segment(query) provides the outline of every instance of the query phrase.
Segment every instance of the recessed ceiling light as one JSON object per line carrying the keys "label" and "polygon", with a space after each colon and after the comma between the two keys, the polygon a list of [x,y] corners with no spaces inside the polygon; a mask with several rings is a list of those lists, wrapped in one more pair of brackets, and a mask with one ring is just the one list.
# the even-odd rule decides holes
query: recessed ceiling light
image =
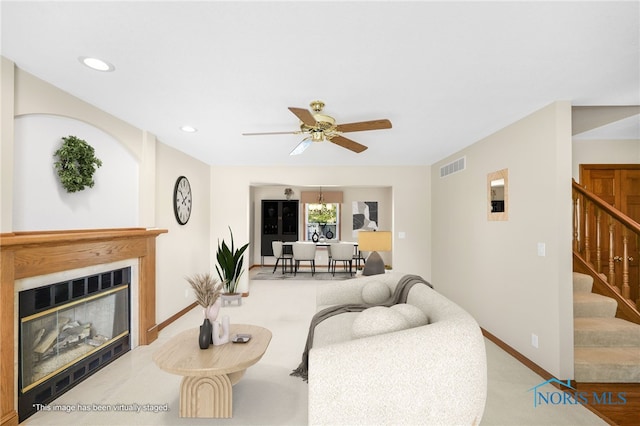
{"label": "recessed ceiling light", "polygon": [[197,132],[197,129],[191,126],[186,125],[179,128],[183,131],[189,133],[193,133]]}
{"label": "recessed ceiling light", "polygon": [[97,58],[89,57],[78,57],[79,61],[89,68],[99,71],[107,72],[111,72],[115,70],[115,66],[103,60]]}

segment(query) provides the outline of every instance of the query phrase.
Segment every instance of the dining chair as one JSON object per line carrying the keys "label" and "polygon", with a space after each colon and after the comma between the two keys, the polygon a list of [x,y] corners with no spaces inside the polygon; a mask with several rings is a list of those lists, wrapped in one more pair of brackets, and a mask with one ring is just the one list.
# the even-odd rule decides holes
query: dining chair
{"label": "dining chair", "polygon": [[294,275],[296,275],[299,267],[300,261],[310,261],[311,265],[312,277],[315,273],[315,259],[316,247],[315,243],[307,242],[294,242],[292,246],[293,252],[293,259],[295,263]]}
{"label": "dining chair", "polygon": [[290,269],[293,273],[293,258],[291,254],[284,253],[283,245],[283,241],[273,241],[272,244],[273,253],[276,258],[276,263],[272,273],[275,273],[279,262],[281,259],[283,262],[282,267],[284,275],[286,272],[287,261],[290,263]]}
{"label": "dining chair", "polygon": [[356,270],[360,270],[360,264],[364,265],[365,261],[365,259],[361,251],[360,251],[358,246],[354,246],[354,250],[353,259],[355,262],[355,266]]}
{"label": "dining chair", "polygon": [[336,262],[343,262],[346,270],[347,261],[349,265],[349,271],[350,275],[353,275],[353,253],[354,247],[352,243],[334,243],[330,245],[331,251],[331,260],[332,272],[335,277]]}

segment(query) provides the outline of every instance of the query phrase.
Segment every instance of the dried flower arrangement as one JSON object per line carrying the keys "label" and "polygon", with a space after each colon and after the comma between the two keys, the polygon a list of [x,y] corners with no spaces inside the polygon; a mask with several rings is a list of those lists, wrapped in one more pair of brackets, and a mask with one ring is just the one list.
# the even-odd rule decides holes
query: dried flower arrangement
{"label": "dried flower arrangement", "polygon": [[221,294],[223,286],[221,282],[215,279],[211,274],[207,273],[205,274],[196,274],[191,277],[187,277],[186,279],[190,284],[194,291],[197,303],[206,308],[213,305]]}

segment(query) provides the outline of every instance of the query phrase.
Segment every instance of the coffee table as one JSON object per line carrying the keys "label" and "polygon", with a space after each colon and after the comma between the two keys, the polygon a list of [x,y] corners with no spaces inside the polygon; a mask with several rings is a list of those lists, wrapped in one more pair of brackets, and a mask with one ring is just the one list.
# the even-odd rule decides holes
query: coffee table
{"label": "coffee table", "polygon": [[232,386],[240,380],[247,368],[258,362],[266,351],[272,336],[268,329],[254,325],[230,324],[230,337],[239,333],[247,333],[253,335],[248,343],[228,343],[218,346],[211,345],[208,349],[203,350],[199,348],[198,339],[199,329],[189,329],[173,337],[154,354],[153,359],[160,369],[170,373],[184,376],[180,388],[180,417],[219,418],[232,418]]}

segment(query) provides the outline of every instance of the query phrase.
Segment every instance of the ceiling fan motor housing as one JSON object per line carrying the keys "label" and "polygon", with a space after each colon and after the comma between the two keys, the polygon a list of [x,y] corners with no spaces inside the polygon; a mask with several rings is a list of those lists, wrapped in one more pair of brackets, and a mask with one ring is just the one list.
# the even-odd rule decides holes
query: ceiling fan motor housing
{"label": "ceiling fan motor housing", "polygon": [[329,131],[335,129],[336,126],[334,118],[327,115],[321,114],[313,114],[314,119],[316,120],[316,124],[314,126],[310,126],[304,123],[301,123],[301,131],[305,132],[324,131]]}

